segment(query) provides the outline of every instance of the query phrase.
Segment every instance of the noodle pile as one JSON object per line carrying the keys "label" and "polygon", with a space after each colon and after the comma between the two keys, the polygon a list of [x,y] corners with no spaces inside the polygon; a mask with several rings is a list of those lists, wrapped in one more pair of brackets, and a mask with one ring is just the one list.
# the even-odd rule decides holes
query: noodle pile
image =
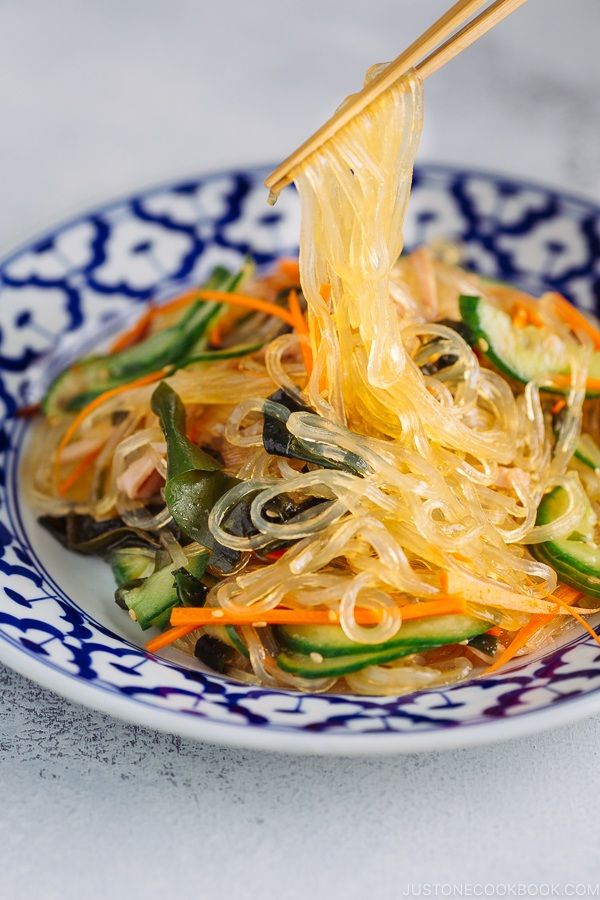
{"label": "noodle pile", "polygon": [[[207,523],[217,542],[242,554],[238,571],[215,582],[206,605],[227,610],[252,610],[258,617],[276,607],[334,609],[347,638],[366,645],[384,643],[402,628],[402,605],[437,596],[445,578],[456,578],[475,615],[508,630],[517,629],[533,613],[553,610],[547,598],[558,586],[555,570],[531,557],[524,546],[568,535],[577,523],[584,494],[578,474],[567,468],[579,435],[589,358],[542,300],[539,312],[570,348],[571,385],[558,436],[551,435],[535,382],[516,394],[505,377],[483,365],[459,332],[437,320],[456,315],[456,299],[461,291],[500,301],[503,288],[484,281],[423,249],[402,258],[402,228],[422,125],[422,84],[410,73],[358,116],[295,173],[302,211],[300,250],[301,286],[306,303],[312,370],[306,373],[299,348],[304,336],[288,331],[269,340],[265,349],[240,360],[188,367],[168,379],[198,426],[198,444],[217,447],[229,472],[241,480],[213,506]],[[168,527],[172,519],[166,506],[157,510],[124,496],[119,486],[124,470],[142,454],[150,454],[161,477],[166,477],[166,446],[148,405],[154,386],[143,386],[109,400],[87,417],[80,438],[99,436],[102,448],[85,495],[61,500],[51,486],[50,462],[32,456],[35,505],[55,515],[71,509],[101,518],[116,512],[130,525],[169,534],[163,542],[173,560],[186,560]],[[433,660],[416,655],[346,675],[349,689],[364,693],[401,693],[467,676],[474,662],[457,651]],[[336,678],[306,680],[277,668],[269,630],[243,625],[252,672],[262,683],[314,690],[330,689]],[[282,420],[299,444],[330,461],[331,468],[268,454],[263,445],[263,416]],[[568,510],[551,524],[535,525],[541,496],[558,484],[569,494]],[[312,500],[289,521],[274,521],[269,512],[275,499]],[[242,501],[247,503],[254,533],[235,535],[227,528],[228,516]],[[270,396],[281,387],[303,407],[291,414]],[[358,606],[382,612],[378,625],[359,625],[354,613]],[[292,544],[280,558],[260,557],[276,541]],[[430,365],[442,355],[452,357],[451,364],[438,370]],[[62,434],[60,425],[48,431],[55,445]],[[349,458],[357,462],[355,472],[343,465]]]}

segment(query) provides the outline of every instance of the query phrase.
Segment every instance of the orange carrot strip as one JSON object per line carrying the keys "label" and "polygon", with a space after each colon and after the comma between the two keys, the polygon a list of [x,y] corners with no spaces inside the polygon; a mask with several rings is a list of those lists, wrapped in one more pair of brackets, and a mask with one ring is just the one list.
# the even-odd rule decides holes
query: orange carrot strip
{"label": "orange carrot strip", "polygon": [[512,323],[514,327],[521,328],[529,324],[529,315],[527,310],[523,307],[517,305],[516,311],[513,314],[512,319]]}
{"label": "orange carrot strip", "polygon": [[559,398],[553,405],[551,408],[551,414],[555,415],[560,412],[565,408],[566,404],[565,400],[563,398]]}
{"label": "orange carrot strip", "polygon": [[110,353],[115,353],[127,348],[139,342],[146,334],[154,317],[154,310],[151,305],[138,320],[133,325],[133,326],[119,335],[110,347]]}
{"label": "orange carrot strip", "polygon": [[[557,374],[552,377],[552,381],[554,386],[569,388],[572,382],[570,376]],[[600,391],[600,379],[587,378],[586,383],[586,390]]]}
{"label": "orange carrot strip", "polygon": [[326,301],[330,300],[331,292],[331,286],[328,282],[320,286],[320,293],[322,298]]}
{"label": "orange carrot strip", "polygon": [[148,652],[154,653],[192,632],[199,627],[195,625],[181,625],[172,628],[164,632],[160,635],[152,639],[146,643],[145,647]]}
{"label": "orange carrot strip", "polygon": [[165,373],[165,369],[150,373],[135,380],[108,390],[99,395],[81,410],[65,431],[57,447],[55,459],[55,475],[57,475],[60,465],[60,458],[62,451],[70,442],[83,422],[94,410],[113,397],[132,389],[146,385],[156,381],[163,377]]}
{"label": "orange carrot strip", "polygon": [[278,271],[299,284],[300,278],[299,262],[297,259],[287,258],[280,258],[278,261]]}
{"label": "orange carrot strip", "polygon": [[265,313],[281,319],[293,328],[294,324],[291,314],[286,310],[268,301],[253,296],[216,290],[196,288],[156,308],[155,315],[159,315],[177,310],[198,300],[203,301],[213,301],[239,307],[246,308]]}
{"label": "orange carrot strip", "polygon": [[518,630],[515,636],[510,643],[493,663],[485,670],[485,674],[491,674],[508,663],[516,654],[533,636],[542,626],[554,619],[557,613],[549,613],[547,614],[536,614],[532,615],[529,622]]}
{"label": "orange carrot strip", "polygon": [[221,345],[224,335],[223,322],[218,321],[209,333],[209,342],[212,346],[216,347]]}
{"label": "orange carrot strip", "polygon": [[[309,330],[300,306],[297,291],[293,289],[288,293],[288,304],[290,311],[295,323],[294,327],[299,336],[305,336],[308,340]],[[312,353],[308,341],[300,339],[300,347],[305,367],[308,375],[310,376],[313,366]]]}
{"label": "orange carrot strip", "polygon": [[533,325],[537,327],[544,325],[544,321],[539,314],[536,308],[537,301],[524,295],[520,299],[516,301],[513,307],[512,318],[513,324],[517,327],[523,327],[527,325]]}
{"label": "orange carrot strip", "polygon": [[69,474],[58,486],[58,491],[61,496],[67,493],[92,464],[100,453],[102,448],[96,448],[85,456],[73,469]]}
{"label": "orange carrot strip", "polygon": [[[512,641],[486,671],[485,674],[491,674],[508,663],[529,641],[543,626],[553,620],[558,614],[558,609],[550,613],[532,615],[529,622],[518,630]],[[550,599],[556,600],[558,604],[567,607],[583,594],[567,585],[559,585]],[[580,615],[569,609],[570,613],[581,619],[585,627],[590,629]]]}
{"label": "orange carrot strip", "polygon": [[556,292],[552,292],[549,296],[553,303],[556,311],[562,320],[574,330],[579,330],[585,333],[592,341],[596,349],[600,349],[600,330],[591,322],[587,318],[584,314],[577,309],[565,298],[560,294]]}
{"label": "orange carrot strip", "polygon": [[308,327],[300,306],[297,291],[293,288],[288,295],[288,304],[291,313],[295,320],[295,329],[300,333],[308,335],[309,331]]}
{"label": "orange carrot strip", "polygon": [[497,626],[493,626],[493,627],[489,629],[486,633],[492,636],[498,637],[502,633],[502,629]]}
{"label": "orange carrot strip", "polygon": [[580,613],[575,610],[570,608],[569,603],[559,598],[555,595],[552,596],[558,603],[563,608],[578,621],[581,625],[600,646],[600,637]]}
{"label": "orange carrot strip", "polygon": [[[205,607],[201,608],[177,607],[171,612],[171,624],[201,627],[207,625],[234,625],[259,623],[272,624],[339,624],[338,614],[330,610],[284,609],[278,608],[263,612],[257,611],[234,611]],[[466,602],[458,598],[446,597],[441,599],[412,604],[400,608],[403,621],[440,615],[466,613]],[[367,608],[357,608],[355,612],[356,620],[359,624],[378,624],[381,620],[381,615],[378,611]]]}

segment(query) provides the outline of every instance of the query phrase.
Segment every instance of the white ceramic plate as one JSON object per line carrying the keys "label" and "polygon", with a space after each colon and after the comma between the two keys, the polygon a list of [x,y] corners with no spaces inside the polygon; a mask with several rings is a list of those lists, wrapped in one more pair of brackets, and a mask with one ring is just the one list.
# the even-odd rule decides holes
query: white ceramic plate
{"label": "white ceramic plate", "polygon": [[[296,251],[299,219],[296,195],[287,190],[274,210],[266,206],[262,180],[267,170],[251,169],[191,178],[133,194],[66,222],[28,243],[0,262],[0,401],[3,419],[0,440],[0,659],[25,675],[71,699],[129,721],[199,739],[273,750],[346,754],[411,752],[499,740],[561,724],[600,709],[600,648],[587,636],[576,632],[543,655],[514,663],[506,672],[449,687],[396,698],[308,695],[241,685],[203,670],[191,658],[172,650],[159,659],[144,652],[142,633],[112,601],[114,586],[108,568],[99,561],[74,555],[60,548],[38,524],[19,490],[19,466],[30,426],[13,415],[18,406],[31,400],[40,384],[72,357],[108,337],[149,298],[173,295],[204,278],[216,263],[237,266],[248,251],[262,264]],[[600,209],[582,200],[516,179],[428,164],[417,170],[405,238],[409,245],[440,236],[463,242],[469,263],[487,275],[508,280],[535,293],[556,288],[587,309],[596,308],[600,275]]]}

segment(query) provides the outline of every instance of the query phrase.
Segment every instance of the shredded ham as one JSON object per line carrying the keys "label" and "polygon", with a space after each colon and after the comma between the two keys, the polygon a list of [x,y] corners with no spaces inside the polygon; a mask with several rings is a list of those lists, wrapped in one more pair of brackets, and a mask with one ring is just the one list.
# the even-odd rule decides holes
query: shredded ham
{"label": "shredded ham", "polygon": [[61,454],[61,464],[65,465],[76,462],[97,450],[101,447],[103,442],[99,439],[89,438],[84,438],[70,444],[64,448]]}
{"label": "shredded ham", "polygon": [[[494,484],[497,488],[508,490],[514,490],[514,478],[516,474],[514,469],[510,467],[498,466],[498,474]],[[528,489],[530,485],[531,477],[530,473],[524,471],[518,472],[520,482],[524,489]]]}
{"label": "shredded ham", "polygon": [[119,476],[117,480],[117,488],[125,494],[129,499],[147,499],[157,492],[163,482],[162,476],[155,469],[155,458],[149,454],[141,456],[129,465]]}

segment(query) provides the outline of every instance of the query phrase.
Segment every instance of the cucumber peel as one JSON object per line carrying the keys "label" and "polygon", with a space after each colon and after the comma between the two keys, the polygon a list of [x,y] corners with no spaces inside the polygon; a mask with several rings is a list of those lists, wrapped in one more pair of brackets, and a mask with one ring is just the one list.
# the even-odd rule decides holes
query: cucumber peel
{"label": "cucumber peel", "polygon": [[327,658],[322,656],[315,650],[312,655],[296,653],[289,651],[283,651],[279,653],[276,659],[277,664],[283,671],[306,678],[313,678],[338,677],[364,668],[370,665],[382,664],[418,652],[423,648],[405,647],[390,648],[386,651],[381,651],[364,654],[352,654]]}
{"label": "cucumber peel", "polygon": [[395,636],[386,642],[375,644],[359,643],[348,638],[341,627],[333,625],[294,625],[278,626],[274,628],[274,636],[282,648],[303,654],[317,653],[327,657],[373,654],[406,647],[413,648],[437,646],[467,640],[488,630],[489,623],[468,615],[456,614],[454,615],[435,616],[412,620],[403,623]]}
{"label": "cucumber peel", "polygon": [[600,470],[600,448],[594,440],[589,434],[581,434],[577,443],[573,456],[587,467],[593,470]]}
{"label": "cucumber peel", "polygon": [[471,616],[458,614],[412,620],[402,625],[396,636],[388,641],[378,644],[363,644],[350,640],[340,627],[332,625],[318,626],[279,626],[273,630],[281,649],[277,657],[277,665],[286,672],[308,678],[337,677],[362,669],[370,665],[380,665],[416,653],[448,644],[459,643],[485,633],[489,628],[489,623]]}

